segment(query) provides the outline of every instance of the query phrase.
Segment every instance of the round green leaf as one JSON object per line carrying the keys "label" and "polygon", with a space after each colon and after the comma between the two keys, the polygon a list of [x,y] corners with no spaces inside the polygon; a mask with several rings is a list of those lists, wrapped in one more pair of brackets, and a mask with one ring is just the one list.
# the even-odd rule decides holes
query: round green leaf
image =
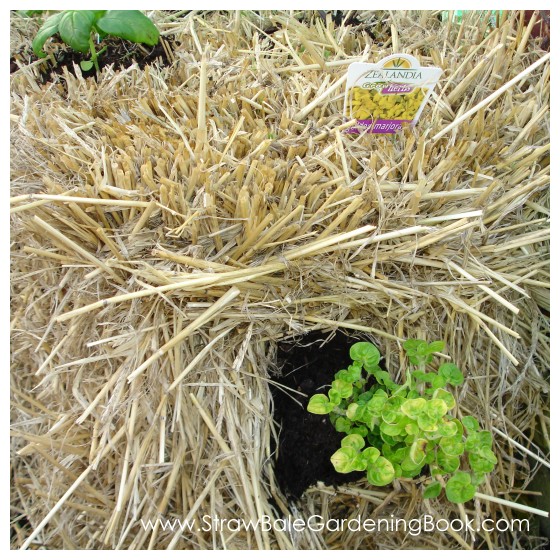
{"label": "round green leaf", "polygon": [[403,348],[406,352],[409,355],[418,353],[418,348],[423,348],[425,344],[426,345],[425,341],[414,339],[409,339],[403,343]]}
{"label": "round green leaf", "polygon": [[374,447],[367,447],[362,451],[361,455],[366,461],[368,465],[373,465],[380,456],[380,450]]}
{"label": "round green leaf", "polygon": [[83,71],[87,72],[87,71],[91,70],[94,64],[93,61],[89,60],[85,61],[81,61],[80,63],[80,67]]}
{"label": "round green leaf", "polygon": [[457,429],[457,433],[458,435],[462,435],[464,434],[464,430],[463,425],[460,420],[456,418],[452,418],[450,421],[456,425]]}
{"label": "round green leaf", "polygon": [[442,437],[439,443],[440,449],[447,455],[453,457],[457,457],[463,454],[464,450],[464,446],[461,436],[454,436],[452,437]]}
{"label": "round green leaf", "polygon": [[406,478],[413,478],[421,472],[422,468],[425,463],[423,461],[419,464],[416,464],[408,455],[401,463],[402,472],[402,476]]}
{"label": "round green leaf", "polygon": [[380,356],[380,352],[372,343],[368,342],[357,342],[351,346],[349,353],[352,360],[359,362],[363,364],[367,361],[374,361],[375,356]]}
{"label": "round green leaf", "polygon": [[356,434],[361,436],[365,438],[369,435],[369,431],[367,427],[362,425],[363,426],[355,426],[348,430],[347,433],[350,434]]}
{"label": "round green leaf", "polygon": [[346,415],[348,419],[354,421],[358,418],[356,418],[359,406],[361,406],[357,403],[351,403],[348,407],[346,411]]}
{"label": "round green leaf", "polygon": [[357,434],[351,434],[343,438],[341,442],[341,448],[347,447],[351,447],[357,450],[361,450],[365,445],[365,441],[363,437]]}
{"label": "round green leaf", "polygon": [[335,389],[331,388],[328,392],[328,396],[331,403],[335,406],[339,405],[341,402],[342,398],[339,392]]}
{"label": "round green leaf", "polygon": [[387,409],[384,409],[382,416],[383,421],[390,424],[396,423],[400,415],[399,412],[391,408]]}
{"label": "round green leaf", "polygon": [[476,487],[471,482],[471,478],[468,473],[460,471],[458,472],[449,479],[446,485],[446,495],[449,501],[455,503],[464,503],[472,499],[476,491]]}
{"label": "round green leaf", "polygon": [[309,402],[307,406],[307,411],[314,414],[328,414],[334,409],[334,405],[329,400],[327,396],[322,394],[316,394],[311,397]]}
{"label": "round green leaf", "polygon": [[433,379],[431,383],[433,389],[438,389],[444,387],[446,384],[446,380],[440,375],[436,375]]}
{"label": "round green leaf", "polygon": [[444,472],[449,473],[453,473],[458,469],[460,465],[460,461],[459,457],[455,456],[451,456],[447,455],[440,450],[439,449],[436,455],[438,465]]}
{"label": "round green leaf", "polygon": [[453,436],[457,434],[457,427],[455,423],[451,421],[443,421],[438,428],[438,432],[440,436],[445,437],[449,437]]}
{"label": "round green leaf", "polygon": [[423,494],[423,498],[426,499],[432,499],[438,497],[441,492],[442,488],[440,483],[436,481],[428,485],[425,489]]}
{"label": "round green leaf", "polygon": [[331,462],[337,472],[343,473],[347,473],[352,472],[353,468],[353,463],[358,455],[358,451],[353,447],[342,447],[335,452],[331,457]]}
{"label": "round green leaf", "polygon": [[483,447],[474,452],[470,452],[468,455],[469,463],[472,469],[477,473],[490,473],[494,468],[497,463],[497,458],[493,452],[489,447]]}
{"label": "round green leaf", "polygon": [[148,17],[137,10],[108,10],[105,15],[97,21],[97,27],[106,34],[110,34],[135,43],[144,43],[152,46],[157,44],[159,40],[159,31]]}
{"label": "round green leaf", "polygon": [[362,404],[353,403],[348,406],[348,408],[346,411],[346,416],[351,420],[355,422],[363,420],[364,413],[366,410],[366,406]]}
{"label": "round green leaf", "polygon": [[419,429],[418,425],[414,422],[409,422],[405,427],[406,433],[413,436],[419,433]]}
{"label": "round green leaf", "polygon": [[439,398],[434,397],[426,403],[425,413],[432,418],[437,419],[442,418],[447,412],[447,406],[444,400]]}
{"label": "round green leaf", "polygon": [[465,442],[465,449],[468,451],[476,451],[482,447],[492,447],[492,434],[488,431],[481,431],[479,432],[473,432],[469,434]]}
{"label": "round green leaf", "polygon": [[433,380],[435,376],[435,373],[431,372],[425,372],[421,370],[413,370],[412,374],[418,381],[426,383],[432,383]]}
{"label": "round green leaf", "polygon": [[394,446],[397,442],[398,441],[393,438],[394,437],[389,435],[382,431],[380,431],[380,436],[383,441],[384,442],[391,446]]}
{"label": "round green leaf", "polygon": [[439,388],[434,392],[433,397],[435,399],[440,399],[444,401],[446,405],[448,410],[453,409],[456,405],[455,399],[452,394],[448,391],[442,388]]}
{"label": "round green leaf", "polygon": [[380,423],[380,428],[381,432],[387,435],[394,437],[400,435],[403,429],[399,424],[389,424],[385,422]]}
{"label": "round green leaf", "polygon": [[438,430],[439,425],[438,421],[424,414],[422,414],[417,418],[417,422],[420,429],[426,432],[434,432]]}
{"label": "round green leaf", "polygon": [[367,405],[368,410],[374,414],[374,415],[379,416],[382,414],[387,398],[382,396],[373,396],[370,400]]}
{"label": "round green leaf", "polygon": [[370,401],[373,395],[374,394],[370,391],[367,391],[359,395],[358,400],[359,403],[366,404]]}
{"label": "round green leaf", "polygon": [[426,407],[426,400],[422,398],[415,399],[411,399],[404,402],[401,406],[401,410],[404,414],[410,418],[415,419],[423,412]]}
{"label": "round green leaf", "polygon": [[352,422],[348,419],[344,417],[339,416],[336,420],[335,423],[335,428],[337,432],[339,432],[348,433],[352,428]]}
{"label": "round green leaf", "polygon": [[367,478],[369,483],[375,486],[384,486],[392,482],[395,476],[395,471],[393,466],[390,461],[383,457],[379,457],[372,465],[368,466],[367,473]]}
{"label": "round green leaf", "polygon": [[461,371],[455,364],[451,363],[447,363],[440,366],[438,370],[438,374],[442,376],[446,381],[452,385],[457,386],[462,384],[464,380],[464,377]]}
{"label": "round green leaf", "polygon": [[352,384],[342,380],[338,379],[339,380],[334,380],[332,384],[332,388],[338,392],[343,399],[349,398],[352,394],[353,389]]}
{"label": "round green leaf", "polygon": [[339,370],[339,371],[335,373],[334,378],[335,380],[340,379],[344,380],[345,381],[351,381],[347,370]]}
{"label": "round green leaf", "polygon": [[471,416],[464,416],[461,420],[462,423],[465,428],[470,432],[474,432],[478,431],[480,427],[479,423],[475,417]]}
{"label": "round green leaf", "polygon": [[354,460],[351,465],[351,471],[364,471],[366,470],[368,465],[366,459],[361,456],[361,454],[359,454]]}
{"label": "round green leaf", "polygon": [[431,353],[441,352],[444,350],[445,346],[445,342],[443,341],[434,341],[428,345],[428,351]]}

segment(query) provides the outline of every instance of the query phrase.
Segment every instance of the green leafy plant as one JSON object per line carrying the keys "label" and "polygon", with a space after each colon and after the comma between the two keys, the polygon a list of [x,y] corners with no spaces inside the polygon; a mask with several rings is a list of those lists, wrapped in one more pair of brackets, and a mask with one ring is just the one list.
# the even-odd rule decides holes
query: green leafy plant
{"label": "green leafy plant", "polygon": [[[330,457],[336,472],[365,471],[369,483],[376,486],[385,486],[397,478],[413,478],[428,470],[432,479],[425,488],[423,496],[427,499],[439,497],[444,484],[448,500],[455,503],[463,503],[473,498],[476,488],[496,465],[497,459],[492,450],[492,432],[482,430],[474,417],[466,416],[459,420],[454,415],[457,403],[451,389],[462,384],[465,377],[454,363],[442,363],[437,368],[433,365],[436,353],[443,351],[444,343],[440,341],[430,343],[420,340],[407,340],[403,346],[410,364],[403,384],[396,383],[380,365],[381,355],[376,346],[368,342],[358,342],[350,348],[351,365],[337,372],[327,394],[315,394],[309,400],[307,408],[310,413],[328,415],[337,432],[348,434],[341,440],[341,447]],[[462,462],[469,465],[470,471],[460,470]]]}
{"label": "green leafy plant", "polygon": [[84,71],[90,70],[94,66],[99,71],[98,56],[106,50],[106,46],[97,52],[94,41],[94,35],[98,35],[101,40],[108,35],[115,36],[136,43],[143,43],[154,46],[159,40],[159,32],[151,20],[137,10],[66,10],[54,14],[46,20],[37,33],[33,41],[32,47],[36,55],[41,58],[47,56],[42,47],[48,39],[58,33],[61,39],[73,49],[83,53],[90,52],[91,60],[82,61],[81,66]]}
{"label": "green leafy plant", "polygon": [[31,18],[37,15],[40,15],[44,13],[44,10],[17,10],[17,13],[21,16],[27,18]]}

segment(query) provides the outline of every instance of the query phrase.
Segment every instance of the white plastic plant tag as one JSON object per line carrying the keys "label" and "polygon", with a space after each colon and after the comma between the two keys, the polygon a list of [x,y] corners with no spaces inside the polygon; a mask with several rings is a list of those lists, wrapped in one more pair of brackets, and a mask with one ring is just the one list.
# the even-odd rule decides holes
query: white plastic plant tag
{"label": "white plastic plant tag", "polygon": [[402,129],[404,125],[415,126],[442,72],[438,67],[422,67],[415,57],[405,54],[396,54],[386,57],[376,64],[370,63],[353,63],[349,66],[346,84],[344,115],[349,119],[357,119],[356,125],[344,131],[351,134],[370,133],[394,133]]}

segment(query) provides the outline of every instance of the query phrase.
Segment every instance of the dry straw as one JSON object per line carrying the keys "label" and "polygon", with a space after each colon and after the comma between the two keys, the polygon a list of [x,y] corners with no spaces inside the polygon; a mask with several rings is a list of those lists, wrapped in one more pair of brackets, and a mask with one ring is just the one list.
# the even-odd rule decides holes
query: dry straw
{"label": "dry straw", "polygon": [[[517,517],[534,475],[548,475],[549,141],[549,59],[530,35],[538,17],[523,28],[518,14],[505,12],[493,28],[488,13],[468,12],[459,25],[435,12],[368,12],[327,15],[316,12],[153,13],[163,33],[169,65],[104,69],[96,81],[65,69],[43,84],[42,63],[31,62],[22,49],[37,23],[12,16],[12,48],[18,68],[11,77],[12,173],[12,393],[12,544],[13,548],[84,549],[531,548],[544,546],[542,537],[512,531],[474,534],[451,531],[408,537],[403,533],[289,532],[262,529],[203,531],[205,515],[256,521],[262,516],[401,517],[408,520],[428,513],[436,519]],[[274,443],[281,428],[273,422],[270,386],[281,384],[275,346],[280,339],[318,329],[327,334],[337,329],[378,342],[392,371],[403,373],[403,338],[445,339],[448,353],[468,375],[458,395],[459,415],[472,414],[496,433],[497,468],[466,506],[423,501],[419,481],[397,481],[392,487],[373,489],[362,482],[336,489],[318,485],[293,504],[279,491],[274,478]],[[389,136],[347,136],[341,114],[346,66],[355,60],[377,60],[395,51],[413,54],[425,65],[442,65],[444,75],[417,128]],[[147,529],[141,524],[160,520],[193,522],[193,530]]]}

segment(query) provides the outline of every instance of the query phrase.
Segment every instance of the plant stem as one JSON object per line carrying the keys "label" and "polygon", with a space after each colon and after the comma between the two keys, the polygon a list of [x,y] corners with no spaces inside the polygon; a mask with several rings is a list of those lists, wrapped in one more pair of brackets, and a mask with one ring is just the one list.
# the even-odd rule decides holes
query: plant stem
{"label": "plant stem", "polygon": [[95,48],[91,35],[90,34],[89,43],[91,56],[91,60],[93,63],[97,73],[99,72],[98,58],[98,54]]}

